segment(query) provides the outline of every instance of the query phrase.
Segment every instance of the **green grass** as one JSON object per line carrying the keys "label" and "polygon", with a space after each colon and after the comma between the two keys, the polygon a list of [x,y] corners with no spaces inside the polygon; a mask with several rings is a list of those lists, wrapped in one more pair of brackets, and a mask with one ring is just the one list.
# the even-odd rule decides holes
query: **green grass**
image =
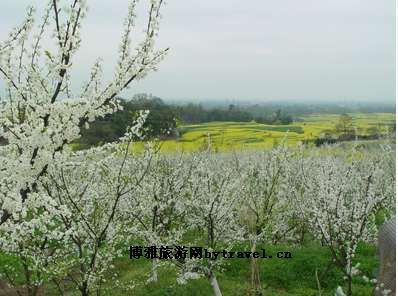
{"label": "green grass", "polygon": [[[259,246],[258,250],[264,248],[268,254],[275,254],[280,251],[289,251],[292,255],[292,259],[279,259],[274,257],[270,259],[260,259],[260,274],[264,295],[276,296],[281,295],[304,296],[319,295],[314,271],[317,271],[323,296],[332,295],[338,285],[344,286],[342,274],[336,267],[330,264],[330,254],[328,249],[313,242],[308,242],[304,246],[282,245],[271,245]],[[177,284],[176,279],[176,269],[170,265],[164,265],[159,267],[159,279],[157,283],[146,283],[151,266],[150,261],[144,258],[138,259],[129,259],[127,252],[123,258],[114,263],[121,283],[134,282],[136,287],[131,291],[119,288],[110,282],[104,283],[102,295],[112,295],[125,296],[129,295],[146,296],[156,296],[171,295],[175,296],[194,295],[202,296],[212,295],[212,290],[208,281],[204,278],[188,281],[185,285]],[[228,259],[223,273],[217,275],[220,287],[225,296],[251,295],[250,278],[250,264],[249,259]],[[361,272],[370,278],[377,277],[378,262],[375,245],[361,244],[354,262],[355,264],[359,262]],[[374,287],[370,284],[366,283],[359,278],[354,278],[353,295],[361,296],[372,295]],[[57,294],[53,286],[48,285],[43,288],[47,295]],[[71,289],[64,294],[70,296],[79,295],[76,290]],[[234,250],[249,250],[249,245],[241,245]],[[10,261],[5,255],[0,255],[0,262]]]}
{"label": "green grass", "polygon": [[[297,121],[289,125],[274,125],[260,124],[253,122],[213,122],[190,125],[183,125],[178,128],[181,137],[175,139],[162,141],[162,151],[167,152],[183,151],[186,152],[204,149],[211,140],[212,147],[217,151],[223,151],[255,149],[268,149],[282,142],[288,145],[295,145],[300,141],[306,141],[315,139],[326,130],[333,130],[341,115],[335,114],[313,114],[311,115],[303,116]],[[369,128],[373,127],[377,127],[383,132],[395,122],[395,114],[389,113],[351,113],[354,123],[359,134],[366,135]],[[138,143],[138,147],[143,146]]]}
{"label": "green grass", "polygon": [[[337,286],[343,284],[342,274],[333,266],[324,274],[330,262],[330,254],[327,248],[314,244],[303,246],[264,246],[270,254],[283,250],[292,252],[292,259],[260,259],[261,282],[264,290],[264,295],[290,295],[303,296],[318,295],[315,272],[317,270],[323,295],[333,295]],[[116,263],[122,275],[123,280],[135,279],[142,285],[137,285],[133,292],[134,295],[150,296],[171,295],[181,296],[186,295],[212,295],[212,290],[208,281],[204,278],[189,281],[186,285],[176,284],[176,272],[172,267],[166,266],[160,269],[158,282],[145,284],[145,275],[149,273],[150,267],[149,261],[145,259],[131,260],[127,258]],[[219,285],[224,295],[250,295],[250,263],[248,259],[230,259],[223,274],[218,274]],[[369,277],[376,277],[377,273],[376,247],[369,245],[361,245],[359,251],[356,262],[361,262],[361,271]],[[373,287],[359,279],[354,280],[354,295],[372,295]],[[105,295],[131,295],[131,292],[126,292],[113,290],[113,294]],[[241,246],[240,249],[247,250],[249,246]]]}

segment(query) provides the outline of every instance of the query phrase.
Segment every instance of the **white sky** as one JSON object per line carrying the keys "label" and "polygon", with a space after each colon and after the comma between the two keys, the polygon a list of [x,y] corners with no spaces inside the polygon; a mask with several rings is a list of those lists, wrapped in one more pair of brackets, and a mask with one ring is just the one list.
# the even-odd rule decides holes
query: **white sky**
{"label": "white sky", "polygon": [[[159,71],[148,76],[145,80],[135,85],[123,96],[127,97],[138,92],[147,92],[167,99],[208,98],[254,100],[346,100],[391,101],[395,99],[395,0],[246,0],[169,0],[163,10],[163,16],[158,44],[163,47],[171,47],[170,53],[160,66]],[[98,56],[104,57],[107,73],[110,74],[116,58],[116,53],[128,0],[88,0],[90,11],[84,23],[83,32],[84,43],[75,65],[76,82],[87,79],[89,67]],[[8,31],[22,20],[26,4],[33,3],[40,8],[48,1],[10,0],[0,0],[0,40],[4,39]]]}

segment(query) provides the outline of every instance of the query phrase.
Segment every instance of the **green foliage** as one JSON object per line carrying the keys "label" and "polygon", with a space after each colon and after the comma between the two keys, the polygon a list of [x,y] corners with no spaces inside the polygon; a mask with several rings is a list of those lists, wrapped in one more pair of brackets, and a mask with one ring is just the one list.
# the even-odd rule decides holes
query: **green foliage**
{"label": "green foliage", "polygon": [[248,110],[244,107],[239,107],[231,103],[227,108],[220,107],[207,109],[200,104],[189,103],[189,104],[182,106],[176,106],[176,112],[183,123],[187,124],[211,122],[245,122],[254,121],[258,123],[279,125],[280,124],[289,124],[293,122],[293,117],[287,113],[282,111],[282,109],[278,109],[273,112],[264,112],[259,114]]}
{"label": "green foliage", "polygon": [[289,124],[293,122],[293,117],[290,115],[286,113],[282,112],[282,110],[281,109],[277,109],[271,116],[264,115],[256,117],[254,120],[259,123],[272,124],[281,124],[285,125]]}
{"label": "green foliage", "polygon": [[123,136],[127,129],[132,126],[139,110],[149,110],[150,112],[144,125],[145,135],[148,138],[155,138],[153,137],[166,138],[172,136],[177,125],[177,119],[174,111],[171,107],[167,105],[159,98],[144,94],[138,94],[133,97],[133,99],[128,101],[120,99],[123,110],[122,110],[91,123],[89,129],[82,129],[82,136],[77,143],[83,146],[99,145],[108,142],[112,142]]}
{"label": "green foliage", "polygon": [[218,121],[227,121],[248,122],[253,120],[253,116],[248,112],[240,110],[239,108],[232,104],[228,106],[228,109],[217,108],[207,109],[203,108],[203,106],[199,104],[197,105],[192,103],[182,106],[175,106],[176,112],[181,121],[186,124],[199,123]]}

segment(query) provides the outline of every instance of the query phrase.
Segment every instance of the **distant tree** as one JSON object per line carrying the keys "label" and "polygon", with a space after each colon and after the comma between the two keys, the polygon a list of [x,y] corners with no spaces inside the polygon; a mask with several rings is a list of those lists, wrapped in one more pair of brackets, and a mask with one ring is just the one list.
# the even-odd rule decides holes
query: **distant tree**
{"label": "distant tree", "polygon": [[272,115],[262,114],[264,115],[254,117],[255,122],[260,123],[266,124],[281,125],[279,124],[285,125],[289,124],[293,122],[293,118],[291,115],[284,112],[280,109],[277,109]]}
{"label": "distant tree", "polygon": [[208,118],[208,111],[204,110],[204,108],[199,103],[198,105],[191,103],[188,104],[184,106],[180,106],[176,107],[177,113],[182,122],[187,123],[197,123],[209,121]]}
{"label": "distant tree", "polygon": [[135,94],[131,100],[133,102],[137,105],[139,105],[149,107],[155,107],[165,106],[165,104],[161,98],[154,96],[151,94],[141,93],[137,93],[139,94]]}
{"label": "distant tree", "polygon": [[354,125],[353,118],[347,114],[345,114],[345,113],[341,115],[338,122],[335,127],[337,133],[344,137],[348,137],[353,135],[354,133]]}
{"label": "distant tree", "polygon": [[273,121],[276,122],[280,121],[282,111],[280,110],[282,109],[279,109],[275,111]]}

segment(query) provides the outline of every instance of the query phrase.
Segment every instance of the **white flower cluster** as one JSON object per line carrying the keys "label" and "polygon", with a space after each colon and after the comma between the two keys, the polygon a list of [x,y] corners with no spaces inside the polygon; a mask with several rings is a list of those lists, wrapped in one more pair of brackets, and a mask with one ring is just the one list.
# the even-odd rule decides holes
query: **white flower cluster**
{"label": "white flower cluster", "polygon": [[394,189],[394,182],[390,176],[394,174],[392,165],[388,166],[386,162],[393,163],[392,154],[388,153],[377,156],[369,154],[365,156],[354,152],[345,157],[331,156],[316,157],[300,156],[301,160],[291,167],[290,190],[289,194],[295,202],[293,212],[301,216],[301,221],[308,221],[308,226],[312,228],[312,233],[325,245],[330,249],[334,261],[343,273],[345,279],[348,283],[348,295],[351,295],[351,286],[352,278],[358,274],[358,269],[353,263],[359,242],[375,242],[377,235],[376,216],[381,210],[389,215],[394,214],[393,203],[395,194]]}

